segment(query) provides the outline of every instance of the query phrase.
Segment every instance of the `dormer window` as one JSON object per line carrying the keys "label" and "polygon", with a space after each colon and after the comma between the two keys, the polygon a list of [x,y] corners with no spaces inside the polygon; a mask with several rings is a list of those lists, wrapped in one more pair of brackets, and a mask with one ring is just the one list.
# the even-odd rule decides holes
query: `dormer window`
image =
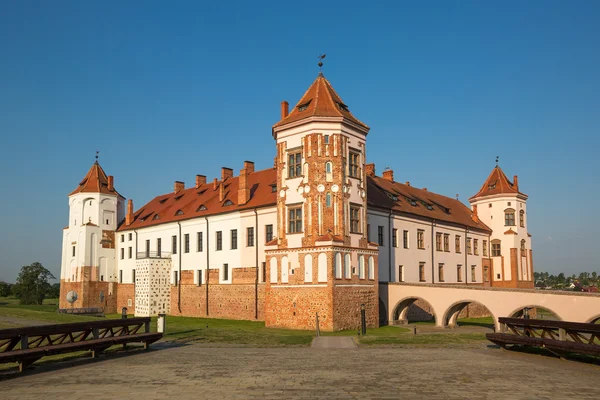
{"label": "dormer window", "polygon": [[496,188],[496,182],[489,184],[488,187],[489,190],[492,190]]}
{"label": "dormer window", "polygon": [[300,112],[305,111],[308,107],[312,100],[312,99],[304,103],[297,106],[298,111]]}
{"label": "dormer window", "polygon": [[182,198],[183,196],[183,194],[180,195],[176,197],[175,196],[175,201],[176,201]]}
{"label": "dormer window", "polygon": [[154,220],[158,220],[160,218],[158,214],[155,214],[153,218],[152,219]]}
{"label": "dormer window", "polygon": [[160,204],[164,204],[168,199],[169,198],[165,198],[159,201]]}
{"label": "dormer window", "polygon": [[428,205],[426,206],[428,210],[433,210],[433,207],[430,205]]}
{"label": "dormer window", "polygon": [[204,205],[200,205],[196,211],[203,211],[207,210],[207,207]]}
{"label": "dormer window", "polygon": [[223,204],[223,206],[229,206],[233,205],[233,202],[230,200],[226,200]]}
{"label": "dormer window", "polygon": [[276,193],[277,191],[277,185],[275,184],[270,185],[271,187],[271,191],[272,193]]}
{"label": "dormer window", "polygon": [[178,211],[174,214],[177,216],[183,215],[184,214],[182,210],[176,210]]}
{"label": "dormer window", "polygon": [[336,102],[337,105],[340,110],[343,111],[349,112],[348,106],[340,102]]}
{"label": "dormer window", "polygon": [[412,206],[417,206],[417,205],[416,201],[412,200],[410,202]]}

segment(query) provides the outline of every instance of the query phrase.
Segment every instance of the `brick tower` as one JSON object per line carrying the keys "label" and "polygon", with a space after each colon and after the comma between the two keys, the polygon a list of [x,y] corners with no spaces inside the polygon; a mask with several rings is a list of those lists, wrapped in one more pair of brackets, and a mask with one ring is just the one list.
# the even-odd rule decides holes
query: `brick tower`
{"label": "brick tower", "polygon": [[378,304],[377,247],[367,241],[367,209],[365,161],[367,135],[370,128],[354,117],[323,75],[319,73],[318,77],[291,111],[287,102],[281,104],[281,120],[273,126],[273,136],[276,142],[277,198],[277,237],[268,245],[266,253],[267,277],[265,296],[265,317],[267,326],[306,329],[315,329],[317,312],[322,330],[355,329],[360,326],[360,309],[365,304],[367,326],[378,326]]}

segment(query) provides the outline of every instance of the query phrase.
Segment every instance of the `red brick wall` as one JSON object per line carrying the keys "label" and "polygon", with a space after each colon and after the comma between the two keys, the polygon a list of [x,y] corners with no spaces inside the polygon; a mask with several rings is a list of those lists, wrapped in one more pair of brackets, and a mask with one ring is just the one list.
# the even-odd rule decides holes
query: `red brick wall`
{"label": "red brick wall", "polygon": [[334,324],[334,330],[359,329],[361,322],[361,304],[365,304],[365,310],[367,327],[374,328],[379,326],[379,311],[378,284],[374,284],[374,287],[335,287],[333,300]]}
{"label": "red brick wall", "polygon": [[[116,312],[121,314],[123,306],[127,308],[127,314],[135,314],[135,284],[122,284],[118,284],[117,297],[117,301]],[[131,299],[131,305],[128,305],[128,300]]]}
{"label": "red brick wall", "polygon": [[270,289],[269,293],[265,300],[265,307],[268,311],[265,317],[265,325],[268,327],[314,330],[316,329],[316,313],[319,312],[320,329],[326,331],[330,331],[334,330],[332,310],[332,290],[328,287],[318,287],[300,288],[294,287],[292,288],[276,288]]}
{"label": "red brick wall", "polygon": [[[106,314],[116,312],[117,302],[117,284],[106,282],[91,281],[79,282],[67,282],[61,279],[60,286],[59,308],[77,308],[98,307],[103,309]],[[66,294],[73,289],[78,295],[78,299],[72,305],[66,301]],[[101,301],[101,292],[103,292],[104,301]]]}

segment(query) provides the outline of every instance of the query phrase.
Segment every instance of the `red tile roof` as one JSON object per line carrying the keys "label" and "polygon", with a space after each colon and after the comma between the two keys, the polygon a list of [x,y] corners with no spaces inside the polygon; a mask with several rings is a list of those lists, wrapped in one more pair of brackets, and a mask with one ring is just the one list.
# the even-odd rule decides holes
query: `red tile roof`
{"label": "red tile roof", "polygon": [[272,185],[276,185],[276,170],[274,168],[248,173],[247,184],[250,189],[250,200],[245,204],[239,206],[238,201],[239,177],[228,178],[224,181],[218,181],[218,185],[224,185],[224,196],[223,201],[219,201],[220,186],[213,190],[213,182],[204,184],[198,188],[194,187],[158,196],[143,206],[134,213],[134,219],[130,225],[122,223],[118,230],[124,230],[135,229],[162,224],[169,222],[178,221],[223,213],[276,205],[276,197],[277,193],[272,190]]}
{"label": "red tile roof", "polygon": [[518,188],[514,183],[509,181],[509,180],[500,167],[496,165],[477,194],[476,194],[469,199],[470,200],[485,196],[500,194],[524,194],[519,192]]}
{"label": "red tile roof", "polygon": [[343,117],[369,130],[368,126],[353,116],[326,78],[320,72],[318,76],[300,100],[287,116],[272,127],[274,128],[310,117]]}
{"label": "red tile roof", "polygon": [[92,166],[77,188],[70,193],[69,196],[79,193],[100,193],[117,195],[123,198],[114,188],[109,189],[108,181],[108,177],[97,161]]}
{"label": "red tile roof", "polygon": [[397,213],[403,213],[414,216],[452,223],[487,232],[491,232],[490,228],[473,215],[471,210],[460,201],[422,189],[397,182],[393,182],[378,176],[368,176],[367,183],[367,199],[369,207],[387,211],[392,210]]}

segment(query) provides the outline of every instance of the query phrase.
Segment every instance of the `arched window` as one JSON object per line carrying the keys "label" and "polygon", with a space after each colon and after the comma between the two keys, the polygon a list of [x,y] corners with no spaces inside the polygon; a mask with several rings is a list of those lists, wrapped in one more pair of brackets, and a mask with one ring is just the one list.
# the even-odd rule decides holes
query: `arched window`
{"label": "arched window", "polygon": [[521,241],[521,251],[522,255],[525,255],[526,247],[526,241],[527,240],[523,239]]}
{"label": "arched window", "polygon": [[342,277],[342,260],[341,253],[336,253],[335,256],[335,278],[337,279],[341,279]]}
{"label": "arched window", "polygon": [[326,165],[326,173],[332,173],[332,164],[331,162],[327,162]]}
{"label": "arched window", "polygon": [[326,181],[328,182],[332,182],[333,178],[332,167],[332,162],[326,162],[325,167],[326,177]]}
{"label": "arched window", "polygon": [[325,253],[320,253],[318,257],[318,282],[327,282],[327,258]]}
{"label": "arched window", "polygon": [[510,208],[505,210],[505,226],[515,226],[515,210]]}
{"label": "arched window", "polygon": [[305,256],[304,263],[304,275],[305,273],[304,281],[307,282],[312,282],[312,273],[313,275],[312,268],[312,255],[308,254]]}
{"label": "arched window", "polygon": [[270,282],[273,283],[277,283],[278,279],[277,260],[274,256],[270,261]]}
{"label": "arched window", "polygon": [[331,193],[329,192],[327,192],[326,197],[326,207],[331,207],[332,203],[331,197]]}
{"label": "arched window", "polygon": [[284,283],[288,283],[289,262],[287,256],[284,256],[281,261],[281,282]]}
{"label": "arched window", "polygon": [[351,277],[350,257],[350,253],[346,253],[344,257],[344,276],[346,279],[350,279]]}
{"label": "arched window", "polygon": [[365,277],[365,262],[364,257],[362,254],[359,258],[359,279],[364,279]]}
{"label": "arched window", "polygon": [[501,241],[499,240],[492,240],[491,243],[491,256],[493,257],[497,257],[501,256]]}
{"label": "arched window", "polygon": [[520,227],[525,227],[525,219],[524,214],[525,214],[524,210],[520,210],[520,214],[519,212],[520,218]]}
{"label": "arched window", "polygon": [[375,279],[374,268],[374,260],[373,256],[371,256],[369,257],[368,266],[368,278],[372,280]]}

